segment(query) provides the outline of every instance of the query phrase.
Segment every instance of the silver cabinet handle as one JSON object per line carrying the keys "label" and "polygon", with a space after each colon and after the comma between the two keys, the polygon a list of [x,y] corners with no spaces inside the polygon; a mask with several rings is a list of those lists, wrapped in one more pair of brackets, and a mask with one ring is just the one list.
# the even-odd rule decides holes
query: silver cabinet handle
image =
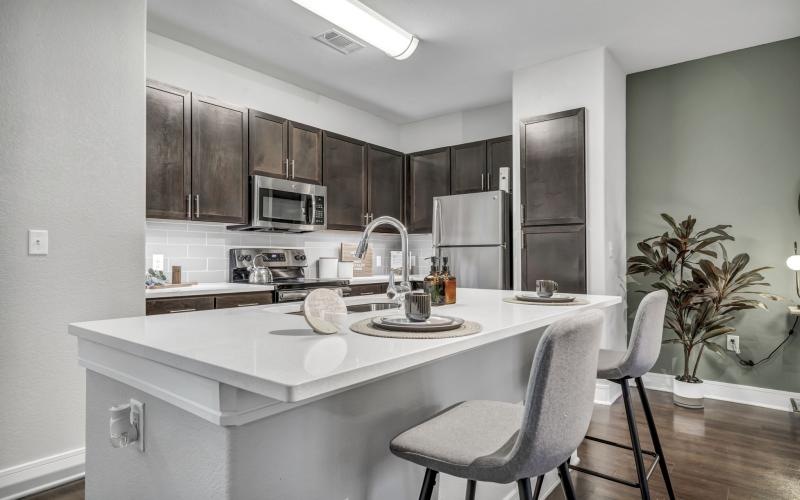
{"label": "silver cabinet handle", "polygon": [[483,173],[481,173],[481,190],[484,190],[485,181],[485,177]]}
{"label": "silver cabinet handle", "polygon": [[186,309],[170,310],[169,313],[173,313],[192,312],[197,310],[194,308],[188,308]]}
{"label": "silver cabinet handle", "polygon": [[491,190],[491,178],[492,174],[493,173],[489,172],[487,174],[487,191],[490,190]]}
{"label": "silver cabinet handle", "polygon": [[291,178],[294,179],[295,177],[295,161],[293,158],[291,161]]}
{"label": "silver cabinet handle", "polygon": [[251,303],[237,304],[236,307],[243,307],[254,306],[259,305],[258,301],[253,303]]}
{"label": "silver cabinet handle", "polygon": [[288,180],[289,176],[289,160],[287,157],[285,160],[286,173],[286,177]]}
{"label": "silver cabinet handle", "polygon": [[199,195],[195,195],[195,218],[199,218],[200,216],[200,197]]}
{"label": "silver cabinet handle", "polygon": [[191,219],[191,204],[192,206],[191,199],[191,194],[187,194],[186,197],[186,217],[187,219]]}

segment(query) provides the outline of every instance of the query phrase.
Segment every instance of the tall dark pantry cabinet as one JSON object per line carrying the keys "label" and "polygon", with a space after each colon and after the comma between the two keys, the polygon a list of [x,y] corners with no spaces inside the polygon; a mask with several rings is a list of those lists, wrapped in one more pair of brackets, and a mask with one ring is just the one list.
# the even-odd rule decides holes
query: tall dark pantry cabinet
{"label": "tall dark pantry cabinet", "polygon": [[586,267],[586,180],[585,157],[585,108],[580,108],[523,120],[520,129],[522,206],[520,216],[522,228],[522,289],[534,291],[536,279],[549,279],[559,282],[560,292],[585,293],[587,288]]}

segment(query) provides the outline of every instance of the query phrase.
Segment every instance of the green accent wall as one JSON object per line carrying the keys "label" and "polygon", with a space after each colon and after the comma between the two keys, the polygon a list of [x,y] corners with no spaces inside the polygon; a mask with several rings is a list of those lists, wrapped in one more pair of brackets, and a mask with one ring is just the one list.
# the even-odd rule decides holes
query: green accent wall
{"label": "green accent wall", "polygon": [[[784,296],[789,302],[798,303],[794,288],[794,275],[785,265],[786,258],[793,253],[792,242],[800,239],[800,215],[797,208],[800,191],[800,37],[629,75],[627,81],[627,255],[637,254],[636,242],[667,230],[659,215],[663,211],[680,220],[691,214],[697,218],[699,228],[720,224],[732,224],[731,233],[737,240],[728,245],[729,254],[748,252],[754,265],[774,267],[764,273],[773,293]],[[703,379],[800,392],[800,326],[795,337],[771,360],[757,367],[742,367],[731,353],[725,359],[713,353],[705,353],[697,375]],[[745,311],[735,325],[740,338],[742,357],[757,360],[767,355],[784,337],[792,323],[785,303],[769,302],[769,311]],[[682,371],[682,353],[677,345],[666,344],[654,372],[676,374]],[[635,311],[640,295],[628,294],[629,311]]]}

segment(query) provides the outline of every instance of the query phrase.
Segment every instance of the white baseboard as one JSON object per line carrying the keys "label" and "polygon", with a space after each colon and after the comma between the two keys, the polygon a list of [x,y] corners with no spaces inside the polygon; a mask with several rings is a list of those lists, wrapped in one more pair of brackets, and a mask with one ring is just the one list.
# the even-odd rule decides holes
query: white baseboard
{"label": "white baseboard", "polygon": [[[800,399],[800,393],[763,388],[708,380],[704,380],[705,398],[725,401],[791,412],[792,408],[790,398]],[[650,372],[644,375],[643,380],[648,389],[668,392],[672,392],[673,375]]]}
{"label": "white baseboard", "polygon": [[612,405],[621,395],[621,389],[619,385],[605,380],[597,380],[596,383],[594,403],[604,405]]}
{"label": "white baseboard", "polygon": [[10,500],[33,494],[83,477],[85,472],[85,448],[81,448],[0,470],[0,500]]}

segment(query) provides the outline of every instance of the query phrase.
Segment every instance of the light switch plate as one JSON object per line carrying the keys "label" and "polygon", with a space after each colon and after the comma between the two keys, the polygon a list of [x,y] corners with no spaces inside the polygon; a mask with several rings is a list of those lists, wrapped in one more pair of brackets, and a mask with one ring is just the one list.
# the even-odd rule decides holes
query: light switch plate
{"label": "light switch plate", "polygon": [[30,229],[28,232],[28,240],[29,244],[28,251],[29,255],[48,255],[48,230],[38,230]]}

